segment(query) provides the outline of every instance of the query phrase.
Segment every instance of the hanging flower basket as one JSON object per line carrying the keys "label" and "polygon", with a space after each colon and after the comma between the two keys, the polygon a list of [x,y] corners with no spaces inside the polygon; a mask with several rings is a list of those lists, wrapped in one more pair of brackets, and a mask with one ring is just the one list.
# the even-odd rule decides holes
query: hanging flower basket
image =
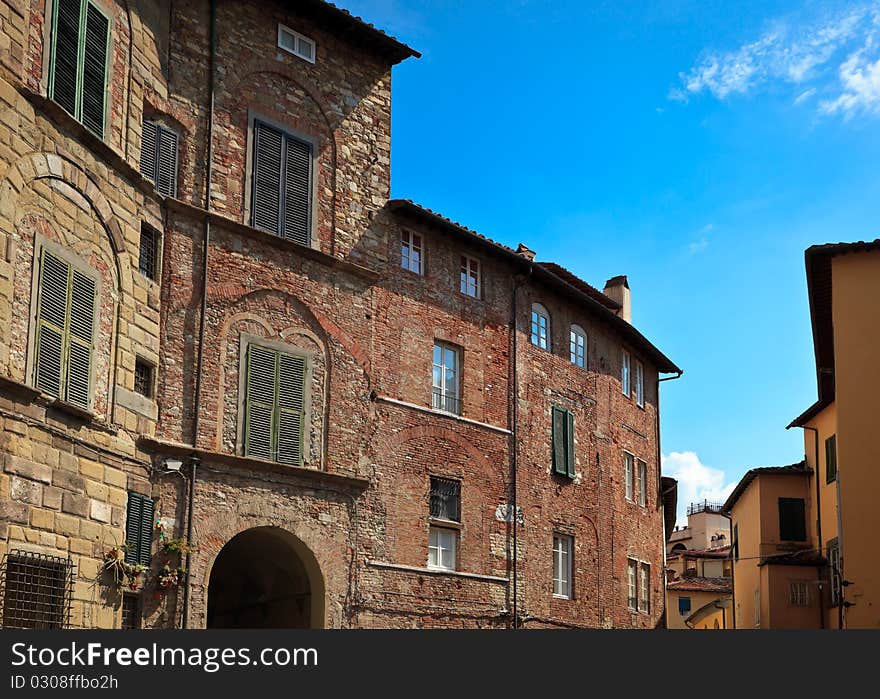
{"label": "hanging flower basket", "polygon": [[125,547],[113,547],[104,554],[103,571],[118,588],[127,583],[130,590],[137,590],[142,586],[144,576],[147,570],[147,566],[140,564],[133,564],[125,562]]}

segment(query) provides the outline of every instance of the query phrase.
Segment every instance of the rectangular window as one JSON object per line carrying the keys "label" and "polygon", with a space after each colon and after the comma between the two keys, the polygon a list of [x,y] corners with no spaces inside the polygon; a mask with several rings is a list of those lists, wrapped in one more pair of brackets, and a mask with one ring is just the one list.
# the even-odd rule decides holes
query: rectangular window
{"label": "rectangular window", "polygon": [[833,435],[825,440],[826,464],[826,483],[830,483],[835,481],[837,476],[837,460],[836,435]]}
{"label": "rectangular window", "polygon": [[140,600],[139,595],[128,593],[124,593],[122,599],[122,610],[121,629],[140,629]]}
{"label": "rectangular window", "polygon": [[36,387],[64,401],[88,410],[91,403],[91,381],[94,341],[97,285],[95,281],[43,247],[41,251],[37,307],[34,372],[34,383]]}
{"label": "rectangular window", "polygon": [[780,540],[785,541],[806,541],[805,501],[801,498],[778,498]]}
{"label": "rectangular window", "polygon": [[650,564],[642,563],[639,568],[639,612],[649,613],[650,609],[650,593],[651,589],[650,582]]}
{"label": "rectangular window", "polygon": [[429,533],[429,546],[428,567],[433,569],[450,570],[456,570],[457,546],[458,534],[456,530],[431,526]]}
{"label": "rectangular window", "polygon": [[411,231],[404,230],[401,234],[401,263],[403,268],[420,275],[423,274],[423,247],[422,236]]}
{"label": "rectangular window", "polygon": [[252,457],[294,465],[301,465],[303,461],[303,434],[306,416],[305,409],[307,370],[307,362],[305,357],[250,343],[247,348],[244,455]]}
{"label": "rectangular window", "polygon": [[647,463],[641,460],[638,460],[637,465],[637,472],[639,505],[643,507],[647,506]]}
{"label": "rectangular window", "polygon": [[796,581],[790,583],[790,589],[789,600],[791,605],[804,607],[809,606],[809,592],[808,583],[804,582]]}
{"label": "rectangular window", "polygon": [[160,240],[160,233],[155,229],[143,222],[141,228],[139,251],[139,272],[144,276],[154,281],[158,281]]}
{"label": "rectangular window", "polygon": [[315,41],[283,25],[279,24],[278,35],[278,46],[284,50],[302,59],[314,64],[315,63],[316,49]]}
{"label": "rectangular window", "polygon": [[573,365],[584,368],[586,365],[586,335],[577,327],[570,328],[570,360]]}
{"label": "rectangular window", "polygon": [[151,497],[129,491],[126,515],[125,559],[126,563],[149,565],[152,554],[152,543],[155,524],[155,504]]}
{"label": "rectangular window", "polygon": [[689,616],[691,609],[691,597],[679,597],[678,602],[679,614],[682,616]]}
{"label": "rectangular window", "polygon": [[634,496],[635,460],[633,455],[626,452],[624,453],[625,485],[625,496],[627,501],[634,501]]}
{"label": "rectangular window", "polygon": [[639,407],[644,407],[644,367],[641,361],[635,361],[635,390],[636,402]]}
{"label": "rectangular window", "polygon": [[550,350],[549,323],[549,316],[546,310],[538,304],[533,304],[531,315],[531,323],[530,342],[534,345],[546,350]]}
{"label": "rectangular window", "polygon": [[553,406],[551,410],[552,414],[552,465],[555,473],[571,478],[575,477],[574,442],[574,416],[571,411]]}
{"label": "rectangular window", "polygon": [[627,606],[632,610],[637,610],[638,599],[637,594],[638,560],[627,558]]}
{"label": "rectangular window", "polygon": [[430,517],[437,519],[459,522],[461,517],[460,508],[460,501],[461,483],[455,480],[431,476],[430,481]]}
{"label": "rectangular window", "polygon": [[461,270],[460,271],[460,291],[465,294],[476,298],[480,298],[481,291],[480,287],[481,283],[480,274],[480,265],[479,261],[463,254],[460,259]]}
{"label": "rectangular window", "polygon": [[260,121],[255,121],[253,137],[252,192],[252,226],[305,246],[311,243],[312,145]]}
{"label": "rectangular window", "polygon": [[840,604],[842,599],[842,565],[838,538],[834,539],[827,543],[827,555],[829,563],[830,585],[830,596],[831,606],[836,606]]}
{"label": "rectangular window", "polygon": [[754,593],[754,627],[760,627],[761,621],[760,596],[760,590],[755,588]]}
{"label": "rectangular window", "polygon": [[630,354],[623,350],[622,355],[621,382],[622,392],[625,396],[629,397],[631,393],[630,378],[630,365],[631,361]]}
{"label": "rectangular window", "polygon": [[58,629],[66,627],[69,622],[70,602],[74,568],[71,560],[32,552],[13,550],[6,555],[0,577],[3,589],[2,610],[2,627],[25,629]]}
{"label": "rectangular window", "polygon": [[134,388],[136,392],[148,398],[152,398],[154,393],[154,388],[155,368],[152,364],[137,356],[135,363],[134,380]]}
{"label": "rectangular window", "polygon": [[462,409],[459,388],[460,359],[458,350],[446,344],[435,342],[433,353],[432,382],[432,408],[457,415],[461,415]]}
{"label": "rectangular window", "polygon": [[571,536],[560,534],[555,534],[553,540],[553,596],[558,598],[571,599],[572,595],[572,574],[573,540]]}
{"label": "rectangular window", "polygon": [[55,0],[52,21],[52,34],[49,76],[49,97],[96,136],[103,139],[105,118],[107,66],[109,50],[110,20],[97,5],[87,0]]}
{"label": "rectangular window", "polygon": [[153,182],[157,192],[168,197],[177,197],[178,149],[178,135],[172,130],[157,122],[145,120],[142,125],[142,139],[140,169],[142,175]]}

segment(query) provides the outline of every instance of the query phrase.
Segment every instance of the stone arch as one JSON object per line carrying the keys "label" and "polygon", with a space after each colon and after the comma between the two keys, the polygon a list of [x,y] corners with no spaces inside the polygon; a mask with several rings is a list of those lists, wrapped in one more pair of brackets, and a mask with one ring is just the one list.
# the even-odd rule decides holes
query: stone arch
{"label": "stone arch", "polygon": [[[260,554],[273,553],[278,560],[275,564],[277,577],[281,577],[283,583],[292,584],[290,578],[300,578],[296,582],[307,585],[308,605],[308,622],[303,628],[324,628],[326,624],[326,584],[320,565],[312,549],[301,539],[286,528],[273,522],[236,531],[227,541],[212,540],[210,549],[207,553],[203,584],[208,593],[205,597],[206,604],[203,610],[203,626],[207,627],[211,624],[212,596],[216,591],[218,575],[235,575],[235,565],[224,564],[223,555],[231,552],[240,556],[247,555],[249,548],[253,557],[248,560],[257,565],[266,566],[270,557]],[[283,615],[271,625],[276,628],[291,628],[284,625],[285,619]],[[285,550],[292,555],[284,561]],[[297,591],[294,587],[290,592],[296,596]],[[288,614],[288,619],[298,617]],[[283,580],[286,571],[288,580]]]}
{"label": "stone arch", "polygon": [[475,470],[486,473],[490,472],[493,468],[486,456],[470,441],[453,429],[435,426],[415,426],[402,429],[395,434],[395,447],[392,456],[404,445],[408,442],[429,437],[442,439],[450,442],[461,448],[478,466]]}

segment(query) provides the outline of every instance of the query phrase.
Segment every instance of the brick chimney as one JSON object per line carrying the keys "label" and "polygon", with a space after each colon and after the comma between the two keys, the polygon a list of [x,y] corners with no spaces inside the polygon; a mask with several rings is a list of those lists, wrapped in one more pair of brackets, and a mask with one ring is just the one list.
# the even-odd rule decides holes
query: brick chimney
{"label": "brick chimney", "polygon": [[530,261],[534,260],[536,253],[532,250],[522,243],[519,244],[516,250],[516,253],[524,257]]}
{"label": "brick chimney", "polygon": [[619,275],[607,280],[603,293],[610,298],[619,303],[621,307],[617,314],[628,323],[632,323],[631,306],[631,294],[626,275]]}

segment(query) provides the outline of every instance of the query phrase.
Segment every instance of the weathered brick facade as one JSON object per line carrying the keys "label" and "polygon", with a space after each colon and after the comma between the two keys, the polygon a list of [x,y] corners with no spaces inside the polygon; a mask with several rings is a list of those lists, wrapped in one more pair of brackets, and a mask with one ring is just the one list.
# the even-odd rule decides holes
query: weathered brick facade
{"label": "weathered brick facade", "polygon": [[[618,314],[619,305],[562,271],[542,265],[406,201],[390,200],[391,66],[415,52],[326,2],[277,3],[216,1],[216,49],[211,49],[211,3],[96,0],[111,18],[105,139],[95,137],[47,97],[51,0],[0,0],[0,455],[0,553],[32,551],[71,560],[75,567],[70,626],[113,628],[122,624],[122,595],[100,570],[106,550],[124,543],[128,491],[151,495],[164,529],[178,538],[187,534],[190,478],[194,470],[191,552],[181,558],[154,541],[150,575],[140,596],[143,627],[201,627],[229,622],[218,600],[243,594],[222,571],[252,567],[255,608],[236,610],[238,624],[346,627],[509,627],[514,623],[513,500],[517,505],[516,611],[521,627],[654,627],[663,614],[663,523],[658,464],[658,373],[677,369]],[[93,269],[100,283],[91,411],[74,410],[33,387],[35,252],[43,246],[68,252]],[[242,456],[243,350],[249,337],[296,349],[310,357],[302,466],[286,466]],[[308,139],[314,146],[311,246],[306,247],[250,227],[254,116]],[[427,569],[431,475],[462,483],[456,571]],[[177,198],[163,198],[139,172],[142,120],[157,119],[179,134]],[[459,350],[461,417],[431,409],[432,350],[438,340]],[[551,407],[573,411],[576,462],[574,479],[552,473]],[[574,537],[571,600],[553,596],[553,533]],[[142,222],[162,231],[161,274],[155,283],[137,271]],[[633,612],[627,604],[627,557],[650,565],[650,609]],[[647,502],[643,507],[625,498],[623,450],[647,462]],[[622,351],[644,363],[644,407],[620,391]],[[316,41],[314,64],[277,48],[279,22]],[[421,234],[425,250],[423,276],[401,268],[400,238],[404,229]],[[531,303],[550,311],[550,352],[529,343]],[[165,565],[189,565],[189,600],[181,587],[159,592],[154,575]],[[480,298],[459,292],[460,255],[480,260]],[[150,399],[135,392],[136,357],[156,365],[156,392]],[[588,339],[586,369],[569,362],[569,327],[583,327]],[[206,208],[211,65],[214,78],[210,213]],[[202,284],[205,231],[210,223],[206,288]],[[207,296],[199,367],[202,291]],[[182,461],[181,472],[167,472],[167,459]]]}

